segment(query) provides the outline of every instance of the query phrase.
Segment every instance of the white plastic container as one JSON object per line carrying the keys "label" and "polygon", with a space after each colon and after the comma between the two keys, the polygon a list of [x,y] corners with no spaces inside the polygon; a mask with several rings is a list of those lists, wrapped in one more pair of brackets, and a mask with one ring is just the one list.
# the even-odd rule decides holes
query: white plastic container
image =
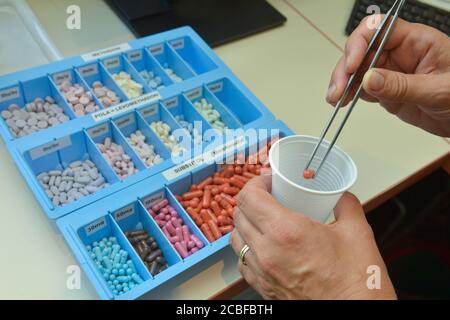
{"label": "white plastic container", "polygon": [[[338,147],[334,146],[318,174],[314,179],[307,180],[303,178],[303,171],[309,159],[318,140],[316,137],[295,135],[281,139],[274,144],[270,150],[269,159],[272,169],[272,194],[282,205],[292,210],[303,214],[317,221],[324,223],[345,191],[352,187],[357,177],[357,168],[352,159]],[[319,149],[311,167],[313,169],[317,167],[330,143],[325,140]]]}

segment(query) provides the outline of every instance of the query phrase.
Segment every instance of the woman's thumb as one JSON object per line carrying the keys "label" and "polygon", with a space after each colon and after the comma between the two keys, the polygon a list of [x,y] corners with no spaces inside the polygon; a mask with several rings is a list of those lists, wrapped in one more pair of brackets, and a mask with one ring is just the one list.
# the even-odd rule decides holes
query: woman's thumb
{"label": "woman's thumb", "polygon": [[450,86],[450,74],[441,74],[413,75],[382,69],[375,68],[368,71],[363,80],[363,87],[366,93],[377,98],[382,101],[398,102],[407,103],[411,103],[428,106],[444,105],[449,103],[448,89]]}

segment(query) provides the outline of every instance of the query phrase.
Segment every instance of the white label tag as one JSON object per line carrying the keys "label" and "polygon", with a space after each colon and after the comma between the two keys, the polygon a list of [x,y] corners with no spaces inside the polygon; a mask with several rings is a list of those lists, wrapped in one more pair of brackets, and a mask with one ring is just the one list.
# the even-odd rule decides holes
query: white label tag
{"label": "white label tag", "polygon": [[70,146],[72,144],[70,136],[68,136],[54,141],[52,141],[29,151],[30,156],[32,160],[33,160],[37,159],[54,152],[66,147]]}
{"label": "white label tag", "polygon": [[20,90],[18,86],[14,87],[13,87],[0,91],[0,102],[6,101],[9,100],[16,99],[20,97]]}
{"label": "white label tag", "polygon": [[176,178],[181,176],[206,163],[211,163],[215,160],[221,158],[229,152],[238,150],[246,144],[245,137],[240,137],[227,143],[212,150],[208,151],[203,154],[192,159],[186,161],[178,165],[163,172],[162,174],[168,182]]}
{"label": "white label tag", "polygon": [[165,107],[168,109],[170,109],[178,106],[179,102],[178,96],[171,98],[166,100],[163,102]]}
{"label": "white label tag", "polygon": [[212,92],[214,93],[222,91],[223,87],[223,82],[221,81],[216,83],[215,83],[208,86],[208,89]]}
{"label": "white label tag", "polygon": [[96,232],[101,230],[107,226],[107,222],[104,216],[101,218],[95,221],[88,225],[84,228],[85,230],[86,235],[89,236]]}
{"label": "white label tag", "polygon": [[94,75],[98,73],[98,66],[97,64],[93,64],[91,65],[85,66],[78,68],[78,72],[82,75],[81,76],[85,77]]}
{"label": "white label tag", "polygon": [[138,50],[130,52],[127,55],[129,61],[134,62],[132,61],[142,60],[143,56],[142,54],[142,50]]}
{"label": "white label tag", "polygon": [[58,85],[65,81],[69,81],[72,82],[72,73],[71,69],[66,71],[54,74],[53,75],[52,77],[55,83]]}
{"label": "white label tag", "polygon": [[118,210],[113,213],[113,215],[116,221],[120,221],[134,214],[135,212],[135,205],[133,204],[130,205],[124,208]]}
{"label": "white label tag", "polygon": [[88,53],[81,55],[81,58],[86,62],[105,57],[109,55],[132,49],[128,43],[123,43],[118,45],[102,49]]}
{"label": "white label tag", "polygon": [[135,123],[135,117],[133,113],[131,114],[130,114],[114,121],[114,123],[118,126],[116,127],[122,128],[131,124]]}
{"label": "white label tag", "polygon": [[92,128],[88,129],[87,131],[90,137],[93,139],[109,132],[109,123],[106,123],[99,126]]}
{"label": "white label tag", "polygon": [[171,41],[170,42],[171,45],[175,50],[184,48],[184,38],[180,38],[182,39],[179,39]]}
{"label": "white label tag", "polygon": [[158,106],[159,105],[155,104],[154,105],[144,108],[139,111],[141,115],[145,118],[149,116],[155,115],[158,111]]}
{"label": "white label tag", "polygon": [[160,191],[162,192],[159,192],[143,198],[141,200],[144,206],[147,210],[151,208],[154,205],[158,203],[164,199],[165,192],[164,191]]}
{"label": "white label tag", "polygon": [[143,106],[147,104],[152,103],[161,99],[160,92],[154,91],[129,101],[124,102],[122,103],[106,109],[100,110],[92,114],[93,120],[97,122],[117,115],[130,110]]}
{"label": "white label tag", "polygon": [[113,57],[115,58],[105,59],[103,62],[106,68],[109,69],[115,68],[120,66],[120,57]]}
{"label": "white label tag", "polygon": [[203,92],[203,88],[201,87],[193,90],[189,91],[185,94],[187,98],[191,101],[193,101],[197,99],[202,96]]}
{"label": "white label tag", "polygon": [[151,54],[154,55],[158,55],[164,53],[164,45],[162,44],[158,44],[160,45],[156,45],[148,48]]}

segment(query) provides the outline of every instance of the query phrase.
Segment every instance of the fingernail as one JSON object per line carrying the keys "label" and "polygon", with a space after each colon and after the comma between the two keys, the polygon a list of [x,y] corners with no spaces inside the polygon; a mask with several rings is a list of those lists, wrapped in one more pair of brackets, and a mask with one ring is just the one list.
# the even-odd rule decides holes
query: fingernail
{"label": "fingernail", "polygon": [[327,101],[334,101],[334,99],[333,99],[337,88],[335,84],[334,83],[330,85],[327,92]]}
{"label": "fingernail", "polygon": [[382,74],[375,70],[369,70],[366,74],[364,78],[364,82],[367,83],[369,89],[376,92],[381,90],[384,88],[385,80],[384,76]]}

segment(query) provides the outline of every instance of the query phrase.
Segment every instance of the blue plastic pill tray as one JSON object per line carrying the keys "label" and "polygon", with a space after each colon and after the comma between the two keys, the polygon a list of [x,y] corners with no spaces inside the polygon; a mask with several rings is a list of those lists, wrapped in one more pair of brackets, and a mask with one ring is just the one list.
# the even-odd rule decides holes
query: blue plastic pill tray
{"label": "blue plastic pill tray", "polygon": [[[292,135],[291,131],[281,122],[255,97],[224,63],[190,27],[183,27],[108,48],[0,77],[0,112],[14,103],[21,108],[38,97],[52,96],[71,120],[23,137],[15,137],[4,120],[0,119],[0,133],[19,170],[27,182],[46,215],[56,223],[80,264],[102,299],[135,299],[228,245],[229,234],[210,244],[174,196],[186,192],[192,184],[200,181],[218,171],[223,160],[241,153],[251,154],[254,147],[274,137]],[[65,168],[73,161],[90,159],[104,176],[110,186],[66,205],[54,206],[37,179],[41,172]],[[106,236],[115,236],[124,250],[128,252],[144,282],[122,295],[114,296],[84,247]],[[207,99],[220,114],[223,122],[231,129],[239,129],[235,135],[222,140],[204,135],[200,146],[196,145],[187,131],[181,140],[190,151],[178,159],[173,157],[149,124],[161,120],[167,123],[173,131],[182,127],[175,117],[181,114],[186,120],[202,124],[203,133],[212,127],[192,104],[202,98]],[[193,233],[205,243],[205,247],[184,260],[180,257],[147,211],[148,207],[161,199],[166,197]],[[57,88],[64,79],[79,84],[91,92],[93,81],[100,81],[122,98],[120,104],[106,108],[95,98],[101,110],[78,118]],[[169,265],[167,269],[155,276],[151,275],[125,236],[125,231],[134,229],[138,224],[156,239]],[[140,171],[122,181],[96,147],[96,142],[103,142],[106,136],[124,148]],[[148,168],[127,142],[127,137],[138,128],[165,161]],[[113,79],[112,74],[124,71],[143,86],[143,95],[130,100]],[[143,70],[148,70],[161,77],[164,87],[157,91],[152,90],[138,73]],[[175,84],[163,68],[170,67],[183,81]],[[258,129],[256,135],[245,135],[248,129]]]}

